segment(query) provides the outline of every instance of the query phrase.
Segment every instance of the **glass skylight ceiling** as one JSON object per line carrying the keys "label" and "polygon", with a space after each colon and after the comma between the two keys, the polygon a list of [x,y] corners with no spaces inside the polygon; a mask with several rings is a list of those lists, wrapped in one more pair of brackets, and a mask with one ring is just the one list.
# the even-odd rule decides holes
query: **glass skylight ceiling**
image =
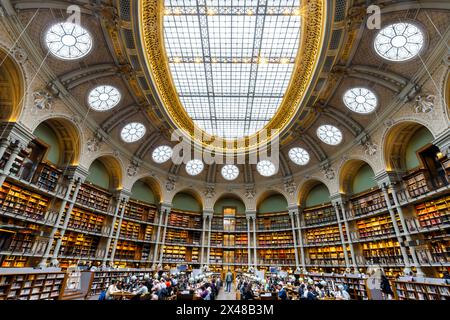
{"label": "glass skylight ceiling", "polygon": [[300,0],[165,0],[164,36],[166,49],[173,79],[180,99],[187,112],[198,126],[210,134],[226,138],[239,138],[253,134],[263,128],[273,116],[281,103],[290,80],[299,46],[300,28]]}

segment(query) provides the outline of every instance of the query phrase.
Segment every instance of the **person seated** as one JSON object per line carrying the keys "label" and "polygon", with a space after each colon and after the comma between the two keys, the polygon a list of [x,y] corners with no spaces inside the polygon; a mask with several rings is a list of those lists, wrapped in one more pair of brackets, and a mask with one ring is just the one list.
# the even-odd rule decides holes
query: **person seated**
{"label": "person seated", "polygon": [[106,300],[112,300],[113,298],[113,294],[122,291],[117,287],[116,282],[116,281],[114,278],[111,282],[111,284],[108,288],[106,292],[106,296],[105,297]]}
{"label": "person seated", "polygon": [[288,300],[288,296],[286,290],[282,284],[278,284],[280,285],[277,285],[278,297],[280,300]]}
{"label": "person seated", "polygon": [[343,285],[339,284],[337,287],[338,289],[335,293],[334,295],[337,300],[351,300],[351,298],[349,294],[345,289]]}
{"label": "person seated", "polygon": [[317,297],[314,291],[314,289],[312,285],[308,285],[307,288],[307,290],[305,292],[305,296],[306,300],[317,300]]}
{"label": "person seated", "polygon": [[145,282],[140,282],[137,289],[134,293],[135,293],[135,296],[130,300],[139,300],[141,296],[148,294],[148,291],[149,293],[147,286],[143,283]]}
{"label": "person seated", "polygon": [[249,283],[244,287],[243,292],[241,298],[243,300],[253,300],[255,299],[255,295],[254,294],[250,283]]}

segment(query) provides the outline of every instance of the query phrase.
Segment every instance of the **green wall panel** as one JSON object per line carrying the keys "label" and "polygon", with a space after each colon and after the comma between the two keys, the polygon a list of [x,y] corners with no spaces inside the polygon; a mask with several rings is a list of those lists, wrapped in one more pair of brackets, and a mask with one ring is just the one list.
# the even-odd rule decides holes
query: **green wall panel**
{"label": "green wall panel", "polygon": [[49,145],[49,149],[47,153],[47,160],[56,165],[58,165],[60,159],[61,151],[57,136],[53,129],[46,124],[45,123],[41,123],[34,132],[35,136],[44,142]]}
{"label": "green wall panel", "polygon": [[286,211],[288,205],[287,201],[283,195],[274,195],[267,198],[260,204],[258,209],[258,213],[268,213]]}
{"label": "green wall panel", "polygon": [[377,185],[374,178],[374,173],[372,169],[368,164],[364,164],[358,171],[355,177],[354,177],[352,186],[352,190],[354,194],[362,192],[368,190]]}
{"label": "green wall panel", "polygon": [[132,194],[131,198],[133,199],[142,201],[151,204],[155,204],[156,201],[155,196],[152,190],[145,182],[141,181],[137,181],[133,186],[131,190]]}
{"label": "green wall panel", "polygon": [[194,197],[188,194],[184,193],[177,193],[179,194],[175,195],[172,201],[172,208],[180,210],[183,210],[197,212],[202,212],[202,208],[200,204]]}
{"label": "green wall panel", "polygon": [[229,198],[225,198],[216,202],[214,206],[214,213],[222,214],[223,212],[223,207],[234,207],[237,209],[237,213],[240,214],[245,214],[245,206],[242,201],[235,199]]}
{"label": "green wall panel", "polygon": [[328,188],[322,183],[320,183],[313,188],[311,189],[306,198],[305,205],[307,207],[311,207],[330,202],[330,196]]}
{"label": "green wall panel", "polygon": [[405,159],[406,165],[406,169],[409,170],[418,167],[420,163],[418,158],[415,152],[423,147],[427,144],[432,142],[434,138],[430,131],[427,128],[423,127],[417,131],[412,137],[409,142],[406,149]]}
{"label": "green wall panel", "polygon": [[89,169],[89,174],[86,180],[86,181],[91,183],[97,186],[105,189],[109,189],[110,182],[110,178],[107,170],[103,163],[99,160],[95,160],[91,165]]}

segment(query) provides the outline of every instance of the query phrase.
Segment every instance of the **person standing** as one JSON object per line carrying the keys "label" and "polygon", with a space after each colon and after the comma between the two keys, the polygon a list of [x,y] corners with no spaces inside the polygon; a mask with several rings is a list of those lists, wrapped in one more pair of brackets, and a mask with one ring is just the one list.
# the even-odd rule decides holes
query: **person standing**
{"label": "person standing", "polygon": [[225,277],[226,286],[226,290],[225,291],[230,293],[231,291],[231,287],[233,279],[233,276],[230,270],[229,269]]}

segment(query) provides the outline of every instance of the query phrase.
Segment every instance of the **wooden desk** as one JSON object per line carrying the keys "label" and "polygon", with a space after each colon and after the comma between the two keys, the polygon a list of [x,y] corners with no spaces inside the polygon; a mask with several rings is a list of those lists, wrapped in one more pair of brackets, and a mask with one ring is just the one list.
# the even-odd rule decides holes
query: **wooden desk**
{"label": "wooden desk", "polygon": [[110,295],[113,297],[113,300],[129,300],[137,295],[134,293],[123,291],[119,292],[117,292]]}

